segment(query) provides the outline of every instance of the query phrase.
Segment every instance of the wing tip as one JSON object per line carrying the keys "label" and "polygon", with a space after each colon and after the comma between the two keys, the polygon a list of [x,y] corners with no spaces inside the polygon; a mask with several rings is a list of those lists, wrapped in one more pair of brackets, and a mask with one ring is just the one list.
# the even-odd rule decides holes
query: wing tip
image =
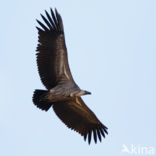
{"label": "wing tip", "polygon": [[[56,8],[53,10],[50,6],[50,12],[49,14],[47,10],[44,10],[46,15],[46,18],[44,15],[40,14],[40,15],[42,18],[45,24],[44,24],[37,19],[36,18],[37,23],[42,27],[40,29],[39,27],[36,29],[40,30],[39,29],[43,31],[51,31],[56,33],[63,34],[64,32],[62,19]],[[51,16],[50,14],[51,12]]]}
{"label": "wing tip", "polygon": [[88,143],[90,146],[91,142],[92,137],[93,137],[95,144],[96,144],[98,140],[101,142],[102,142],[102,137],[105,138],[107,133],[108,136],[108,131],[107,130],[108,128],[102,124],[99,125],[93,129],[89,130],[84,134],[83,135],[85,141],[88,140]]}

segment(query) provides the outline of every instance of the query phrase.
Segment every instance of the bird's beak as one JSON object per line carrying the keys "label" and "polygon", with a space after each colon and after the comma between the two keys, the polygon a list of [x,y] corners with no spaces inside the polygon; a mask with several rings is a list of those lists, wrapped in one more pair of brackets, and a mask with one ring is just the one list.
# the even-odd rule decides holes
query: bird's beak
{"label": "bird's beak", "polygon": [[90,96],[91,92],[85,91],[85,95],[89,94]]}

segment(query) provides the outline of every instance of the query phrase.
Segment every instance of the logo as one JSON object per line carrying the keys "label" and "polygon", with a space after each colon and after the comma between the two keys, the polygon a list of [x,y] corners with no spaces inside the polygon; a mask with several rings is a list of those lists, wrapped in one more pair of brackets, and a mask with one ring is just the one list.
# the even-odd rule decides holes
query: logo
{"label": "logo", "polygon": [[123,143],[121,151],[122,153],[126,153],[132,155],[154,155],[155,154],[155,150],[154,147],[150,146],[145,146],[130,144],[132,145],[128,146],[124,144]]}

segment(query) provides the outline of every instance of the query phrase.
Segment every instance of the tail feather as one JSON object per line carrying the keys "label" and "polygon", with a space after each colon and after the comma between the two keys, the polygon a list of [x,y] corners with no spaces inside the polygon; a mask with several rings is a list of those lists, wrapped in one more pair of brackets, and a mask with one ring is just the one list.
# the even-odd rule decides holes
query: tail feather
{"label": "tail feather", "polygon": [[47,95],[48,91],[42,90],[35,90],[33,95],[33,99],[32,99],[34,104],[39,108],[43,110],[48,111],[52,105],[52,103],[46,101],[46,99],[44,97]]}

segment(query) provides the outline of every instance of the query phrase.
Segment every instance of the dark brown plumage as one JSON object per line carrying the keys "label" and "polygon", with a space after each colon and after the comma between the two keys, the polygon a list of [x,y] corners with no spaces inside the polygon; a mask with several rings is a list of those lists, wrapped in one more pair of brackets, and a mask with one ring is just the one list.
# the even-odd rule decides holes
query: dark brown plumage
{"label": "dark brown plumage", "polygon": [[65,43],[63,23],[61,17],[55,8],[55,14],[51,8],[50,11],[51,15],[45,10],[46,18],[42,14],[41,16],[46,25],[37,20],[41,28],[37,27],[39,36],[38,41],[39,43],[37,47],[37,62],[39,74],[42,82],[48,90],[34,90],[33,100],[34,104],[39,108],[43,110],[48,111],[51,106],[52,106],[57,116],[70,128],[76,131],[82,135],[84,139],[88,138],[88,142],[90,145],[92,134],[96,144],[97,140],[97,136],[101,142],[101,139],[107,134],[107,127],[102,124],[98,119],[94,113],[87,107],[81,98],[82,95],[90,94],[90,92],[83,90],[82,91],[74,81],[69,68],[68,62],[67,51]]}

